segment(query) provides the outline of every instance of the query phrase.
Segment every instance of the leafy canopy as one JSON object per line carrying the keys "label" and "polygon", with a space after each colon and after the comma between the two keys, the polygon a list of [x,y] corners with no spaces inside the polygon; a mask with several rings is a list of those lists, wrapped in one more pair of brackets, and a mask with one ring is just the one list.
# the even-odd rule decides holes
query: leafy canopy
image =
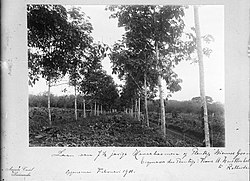
{"label": "leafy canopy", "polygon": [[[171,6],[135,5],[131,6],[121,5],[119,6],[110,6],[106,7],[112,12],[111,18],[118,18],[118,27],[124,27],[126,31],[122,40],[114,45],[111,57],[113,64],[113,71],[118,72],[120,77],[126,75],[127,73],[137,75],[139,82],[142,82],[143,75],[146,74],[152,87],[156,86],[157,82],[157,76],[159,75],[166,80],[168,90],[171,92],[177,91],[181,89],[179,84],[182,80],[178,78],[177,74],[173,72],[173,67],[182,60],[191,58],[190,55],[195,49],[195,42],[187,35],[186,41],[182,41],[185,34],[183,32],[185,25],[183,19],[185,6]],[[159,49],[159,55],[158,60],[156,57],[156,43]]]}
{"label": "leafy canopy", "polygon": [[29,56],[29,67],[31,71],[30,76],[30,83],[33,84],[38,80],[38,75],[40,74],[47,80],[60,77],[62,74],[66,74],[67,68],[66,56],[68,47],[67,48],[67,43],[65,40],[67,36],[68,23],[67,22],[67,11],[63,6],[59,5],[28,5],[27,10],[28,14],[27,15],[28,38]]}

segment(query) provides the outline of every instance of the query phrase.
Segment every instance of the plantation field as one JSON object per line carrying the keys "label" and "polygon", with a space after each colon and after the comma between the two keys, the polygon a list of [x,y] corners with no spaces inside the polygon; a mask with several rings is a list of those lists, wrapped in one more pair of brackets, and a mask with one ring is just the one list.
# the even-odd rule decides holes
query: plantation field
{"label": "plantation field", "polygon": [[[199,142],[203,145],[204,136],[203,125],[201,119],[198,114],[194,114],[180,113],[177,117],[173,118],[171,114],[167,114],[166,117],[166,126],[168,130],[172,130],[178,132],[183,135],[182,136],[184,140],[186,136]],[[224,147],[225,145],[225,132],[224,117],[221,115],[217,115],[213,116],[209,116],[209,125],[211,145],[214,147]],[[150,121],[155,123],[159,123],[159,114],[152,112],[149,115]]]}
{"label": "plantation field", "polygon": [[70,109],[52,108],[52,114],[53,120],[52,127],[49,127],[47,109],[45,108],[32,107],[29,111],[29,145],[32,147],[52,147],[56,146],[63,147],[82,147],[109,146],[132,147],[189,147],[200,146],[199,142],[188,139],[184,139],[180,136],[177,136],[168,130],[165,141],[160,134],[160,127],[156,124],[152,122],[149,128],[144,126],[137,120],[129,115],[122,113],[118,113],[96,116],[85,118],[80,117],[78,121],[74,121],[74,110]]}

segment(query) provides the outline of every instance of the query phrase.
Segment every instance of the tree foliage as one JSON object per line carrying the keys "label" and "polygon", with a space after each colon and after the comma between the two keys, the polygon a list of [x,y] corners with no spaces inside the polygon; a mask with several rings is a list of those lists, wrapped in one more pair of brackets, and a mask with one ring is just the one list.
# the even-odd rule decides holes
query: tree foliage
{"label": "tree foliage", "polygon": [[[119,71],[122,76],[125,70],[131,70],[131,72],[134,68],[136,73],[141,72],[143,76],[143,72],[151,73],[155,71],[156,75],[159,74],[164,78],[167,83],[167,88],[171,93],[181,89],[180,85],[181,81],[176,73],[174,73],[172,68],[182,60],[186,60],[191,58],[191,54],[195,49],[195,43],[190,34],[184,34],[183,33],[185,25],[183,19],[185,7],[179,6],[169,6],[139,5],[141,6],[133,5],[131,6],[121,5],[119,6],[111,6],[107,7],[112,13],[111,17],[118,19],[118,27],[124,27],[126,32],[123,37],[123,40],[115,44],[113,50],[113,56],[111,57],[114,64],[114,71]],[[159,47],[160,61],[156,60],[155,53],[155,44],[157,42]],[[142,70],[135,69],[136,65]],[[183,39],[184,35],[186,36],[185,42]],[[161,67],[157,70],[157,66]],[[156,78],[155,73],[153,78]]]}
{"label": "tree foliage", "polygon": [[68,66],[67,57],[67,52],[69,52],[71,48],[69,43],[64,40],[67,40],[68,25],[67,18],[67,11],[63,6],[59,5],[27,5],[27,19],[28,35],[29,59],[30,79],[30,83],[33,84],[38,80],[38,76],[39,74],[48,81],[50,79],[56,79],[66,74]]}
{"label": "tree foliage", "polygon": [[[193,97],[191,100],[195,102],[201,103],[201,97],[200,96],[198,97]],[[208,96],[206,96],[206,103],[210,103],[210,105],[213,101],[212,97]]]}
{"label": "tree foliage", "polygon": [[88,73],[85,78],[86,79],[81,82],[81,91],[85,93],[83,94],[90,96],[97,102],[102,105],[104,109],[108,110],[112,107],[114,108],[114,106],[111,106],[114,104],[117,98],[119,98],[119,96],[116,84],[114,82],[112,77],[106,74],[106,72],[100,69],[101,70],[96,70]]}
{"label": "tree foliage", "polygon": [[86,68],[84,67],[87,62],[88,51],[91,47],[93,40],[92,36],[89,34],[92,32],[93,28],[91,24],[88,19],[83,12],[80,11],[80,8],[72,7],[68,12],[69,30],[69,37],[68,35],[69,41],[68,41],[72,46],[72,51],[69,52],[69,65],[70,67],[68,73],[69,73],[70,83],[75,86],[77,85],[81,78],[80,71],[80,69]]}

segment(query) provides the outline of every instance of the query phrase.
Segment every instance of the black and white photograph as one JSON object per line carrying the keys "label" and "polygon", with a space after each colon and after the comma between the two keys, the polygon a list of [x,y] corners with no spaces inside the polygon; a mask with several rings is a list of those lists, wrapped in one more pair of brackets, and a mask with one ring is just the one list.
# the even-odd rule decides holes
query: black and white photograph
{"label": "black and white photograph", "polygon": [[99,180],[132,181],[160,181],[164,180],[179,181],[249,181],[250,112],[249,108],[250,94],[250,0],[171,0],[167,1],[157,0],[101,0],[3,0],[1,8],[1,181],[23,180],[28,181],[76,181],[80,180],[93,181]]}
{"label": "black and white photograph", "polygon": [[88,146],[157,147],[225,147],[224,89],[224,5],[205,5],[201,6],[183,5],[73,5],[28,4],[27,10],[28,59],[29,77],[29,144],[32,148],[37,146],[82,147]]}

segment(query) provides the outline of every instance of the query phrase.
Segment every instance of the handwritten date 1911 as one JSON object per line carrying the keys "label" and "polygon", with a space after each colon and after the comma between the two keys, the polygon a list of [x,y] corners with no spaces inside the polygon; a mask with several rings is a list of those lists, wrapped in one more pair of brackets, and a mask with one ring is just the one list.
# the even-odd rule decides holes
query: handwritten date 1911
{"label": "handwritten date 1911", "polygon": [[125,177],[129,174],[132,174],[136,172],[132,169],[115,170],[108,169],[104,168],[98,168],[97,172],[95,173],[100,174],[122,174],[123,177]]}

